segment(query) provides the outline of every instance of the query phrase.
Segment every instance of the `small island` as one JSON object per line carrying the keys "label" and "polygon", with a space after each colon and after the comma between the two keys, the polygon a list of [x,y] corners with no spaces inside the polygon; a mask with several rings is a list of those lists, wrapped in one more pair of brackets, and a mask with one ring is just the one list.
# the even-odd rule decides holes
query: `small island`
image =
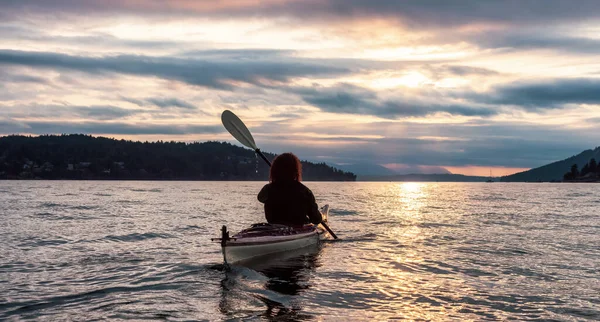
{"label": "small island", "polygon": [[[214,141],[189,143],[179,142],[139,142],[78,134],[60,135],[24,136],[16,135],[0,137],[0,179],[37,179],[114,180],[251,180],[264,181],[268,180],[269,167],[255,155],[254,151],[227,143]],[[302,160],[304,181],[356,181],[356,175],[332,167],[324,163],[314,163]],[[266,157],[272,160],[276,155],[265,152]]]}

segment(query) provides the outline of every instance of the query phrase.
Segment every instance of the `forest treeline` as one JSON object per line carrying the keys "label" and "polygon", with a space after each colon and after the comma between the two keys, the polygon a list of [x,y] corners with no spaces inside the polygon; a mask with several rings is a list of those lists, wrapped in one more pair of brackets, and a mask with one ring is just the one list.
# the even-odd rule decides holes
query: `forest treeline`
{"label": "forest treeline", "polygon": [[596,181],[600,176],[600,165],[598,165],[596,160],[593,158],[584,165],[580,171],[577,164],[572,164],[570,171],[563,175],[563,180],[568,181]]}
{"label": "forest treeline", "polygon": [[[79,134],[25,136],[15,135],[0,137],[0,179],[111,179],[126,180],[130,179],[143,180],[267,180],[269,170],[267,165],[255,155],[254,151],[223,142],[214,141],[189,143],[179,142],[143,142],[115,139]],[[324,163],[315,163],[303,161],[303,179],[323,181],[356,181],[356,175],[331,167]],[[276,155],[265,152],[266,157],[272,160]]]}

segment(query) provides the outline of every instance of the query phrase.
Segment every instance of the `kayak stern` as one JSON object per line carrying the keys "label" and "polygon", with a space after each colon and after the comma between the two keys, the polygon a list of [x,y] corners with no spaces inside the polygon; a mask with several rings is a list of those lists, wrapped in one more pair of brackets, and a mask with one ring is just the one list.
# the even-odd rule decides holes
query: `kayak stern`
{"label": "kayak stern", "polygon": [[[320,240],[326,239],[326,232],[321,225],[308,224],[300,227],[291,227],[274,224],[261,223],[255,224],[250,227],[230,236],[226,226],[222,226],[221,231],[221,238],[215,238],[211,240],[220,242],[225,263],[232,264],[267,255],[294,250],[318,244]],[[329,210],[328,204],[321,208],[322,217],[326,223]]]}

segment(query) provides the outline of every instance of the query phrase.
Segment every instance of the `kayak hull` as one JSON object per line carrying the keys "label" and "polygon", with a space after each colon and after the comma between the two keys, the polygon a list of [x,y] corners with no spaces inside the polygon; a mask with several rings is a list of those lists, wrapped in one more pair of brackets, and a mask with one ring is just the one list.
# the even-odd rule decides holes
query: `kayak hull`
{"label": "kayak hull", "polygon": [[268,238],[252,238],[256,241],[248,241],[249,237],[241,241],[240,239],[228,242],[222,249],[225,262],[230,263],[237,263],[264,256],[298,249],[310,246],[319,243],[320,239],[324,237],[324,231],[319,228],[315,228],[313,232],[300,234],[294,238],[280,238],[276,237]]}
{"label": "kayak hull", "polygon": [[[291,227],[280,225],[263,224],[255,224],[250,227],[230,237],[224,225],[222,231],[223,237],[217,240],[221,242],[222,250],[225,262],[231,264],[243,262],[260,257],[299,249],[318,244],[321,240],[326,238],[326,231],[320,226],[310,224],[300,227]],[[327,219],[329,208],[327,204],[320,209],[325,221]]]}

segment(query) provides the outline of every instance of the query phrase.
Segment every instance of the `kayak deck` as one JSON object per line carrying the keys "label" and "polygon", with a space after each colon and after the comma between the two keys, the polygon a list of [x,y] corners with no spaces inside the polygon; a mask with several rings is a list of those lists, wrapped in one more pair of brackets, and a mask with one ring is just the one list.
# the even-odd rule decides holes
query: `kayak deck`
{"label": "kayak deck", "polygon": [[305,234],[314,233],[316,226],[312,225],[307,225],[296,227],[291,227],[282,225],[263,223],[254,224],[249,228],[241,231],[231,237],[232,241],[229,244],[239,244],[238,241],[249,242],[254,241],[258,242],[262,241],[267,242],[275,242],[278,240],[286,240],[298,238],[302,238]]}
{"label": "kayak deck", "polygon": [[[316,244],[322,239],[326,238],[325,230],[321,227],[317,225],[309,224],[301,226],[293,227],[283,225],[263,223],[258,223],[231,236],[229,236],[226,226],[222,226],[222,234],[221,238],[213,239],[213,241],[219,241],[222,247],[223,256],[226,263],[238,263],[250,259],[263,256],[302,248]],[[327,205],[320,209],[325,220],[327,217],[329,209]]]}

